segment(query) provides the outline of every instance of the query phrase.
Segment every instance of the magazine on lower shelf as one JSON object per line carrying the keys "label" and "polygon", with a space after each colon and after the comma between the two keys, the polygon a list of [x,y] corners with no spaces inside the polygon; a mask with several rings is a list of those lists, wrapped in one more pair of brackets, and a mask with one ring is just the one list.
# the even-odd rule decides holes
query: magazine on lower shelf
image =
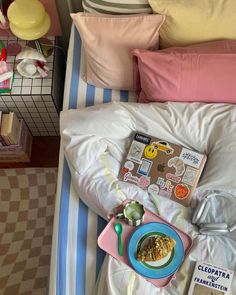
{"label": "magazine on lower shelf", "polygon": [[226,295],[230,294],[230,288],[234,273],[232,270],[209,264],[205,262],[197,262],[194,271],[189,290],[187,295]]}
{"label": "magazine on lower shelf", "polygon": [[16,145],[0,146],[0,162],[29,162],[30,160],[31,153],[32,147],[32,136],[26,124],[23,119],[20,119],[20,131],[19,144]]}
{"label": "magazine on lower shelf", "polygon": [[4,74],[8,74],[8,79],[5,80],[0,82],[0,93],[11,93],[12,91],[13,84],[14,80],[14,76],[15,76],[14,72],[9,72]]}

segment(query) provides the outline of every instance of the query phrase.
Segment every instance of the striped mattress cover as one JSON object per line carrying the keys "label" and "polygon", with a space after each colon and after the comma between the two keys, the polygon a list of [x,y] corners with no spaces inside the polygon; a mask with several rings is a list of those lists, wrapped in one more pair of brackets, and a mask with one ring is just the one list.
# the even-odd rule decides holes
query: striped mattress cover
{"label": "striped mattress cover", "polygon": [[[50,271],[50,276],[49,295],[88,295],[93,294],[93,288],[105,255],[105,253],[97,247],[97,238],[106,224],[104,220],[91,211],[79,198],[72,186],[70,173],[68,165],[61,147],[60,154],[58,180],[58,184],[55,208],[53,238]],[[108,89],[101,89],[87,84],[80,78],[80,74],[84,65],[83,50],[81,50],[81,41],[78,33],[74,26],[72,25],[68,54],[64,100],[63,109],[79,108],[88,107],[97,104],[106,103],[115,100],[126,102],[129,101],[134,101],[134,93],[125,91],[115,91]]]}

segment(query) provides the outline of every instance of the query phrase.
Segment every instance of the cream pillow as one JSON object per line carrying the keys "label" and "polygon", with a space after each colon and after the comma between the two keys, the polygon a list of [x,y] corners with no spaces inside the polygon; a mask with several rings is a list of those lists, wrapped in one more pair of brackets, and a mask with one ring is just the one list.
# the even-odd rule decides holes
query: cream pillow
{"label": "cream pillow", "polygon": [[173,46],[182,46],[197,43],[208,41],[226,39],[236,39],[236,0],[161,0],[149,0],[150,5],[155,13],[161,14],[166,16],[166,20],[160,31],[160,47],[165,48]]}
{"label": "cream pillow", "polygon": [[86,73],[83,78],[88,83],[99,87],[124,90],[133,90],[133,75],[132,50],[136,48],[147,49],[157,49],[159,46],[159,30],[164,21],[165,17],[160,15],[140,15],[120,16],[97,14],[81,13],[70,14],[80,34],[86,55]]}

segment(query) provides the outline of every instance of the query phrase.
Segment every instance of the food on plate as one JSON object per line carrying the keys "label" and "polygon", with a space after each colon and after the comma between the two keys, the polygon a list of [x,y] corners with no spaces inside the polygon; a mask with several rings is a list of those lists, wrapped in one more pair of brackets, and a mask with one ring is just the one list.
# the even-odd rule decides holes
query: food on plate
{"label": "food on plate", "polygon": [[147,244],[138,251],[137,255],[137,259],[140,261],[157,261],[165,257],[172,251],[175,246],[176,242],[171,238],[167,236],[154,236],[149,239]]}

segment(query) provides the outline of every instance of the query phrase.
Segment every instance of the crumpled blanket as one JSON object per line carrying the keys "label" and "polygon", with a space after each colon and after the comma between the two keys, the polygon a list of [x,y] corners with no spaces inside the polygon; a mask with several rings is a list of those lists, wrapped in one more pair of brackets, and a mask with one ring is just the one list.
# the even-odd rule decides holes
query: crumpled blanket
{"label": "crumpled blanket", "polygon": [[[124,264],[109,256],[105,260],[94,293],[99,295],[112,294],[138,294],[183,295],[187,293],[194,267],[196,261],[202,260],[216,265],[234,270],[236,266],[236,231],[226,236],[211,236],[199,235],[197,227],[190,222],[196,203],[208,192],[217,191],[233,193],[236,197],[236,183],[234,173],[236,149],[236,107],[228,104],[176,103],[155,103],[146,105],[131,103],[113,103],[77,110],[69,110],[61,113],[61,134],[63,147],[71,172],[73,184],[82,200],[93,210],[98,214],[107,219],[114,208],[121,204],[127,198],[137,200],[144,204],[147,208],[159,214],[167,220],[186,232],[193,238],[194,243],[192,248],[172,282],[166,288],[157,288]],[[206,154],[208,158],[204,171],[193,197],[191,207],[187,208],[168,199],[160,196],[151,196],[145,191],[132,184],[125,183],[117,179],[121,162],[126,152],[130,142],[129,137],[132,131],[138,131],[149,134],[176,144],[180,144]],[[223,198],[209,200],[212,207],[205,221],[236,223],[236,202]],[[236,294],[236,279],[234,277],[230,295]]]}

